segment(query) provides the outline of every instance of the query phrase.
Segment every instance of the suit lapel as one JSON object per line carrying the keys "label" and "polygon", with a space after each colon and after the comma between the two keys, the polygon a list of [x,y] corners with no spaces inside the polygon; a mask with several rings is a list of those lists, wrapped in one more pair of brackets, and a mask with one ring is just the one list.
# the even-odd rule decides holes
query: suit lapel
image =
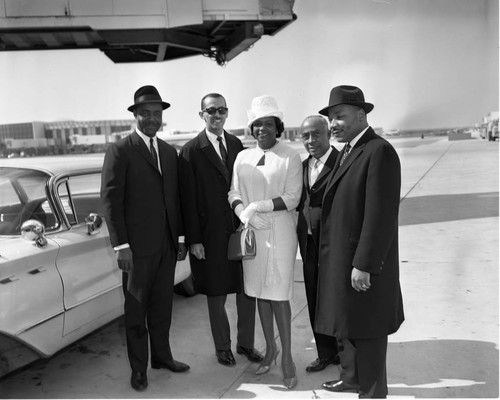
{"label": "suit lapel", "polygon": [[312,186],[315,186],[325,178],[330,172],[334,166],[337,158],[338,153],[332,151],[329,156],[324,165],[321,172],[318,176],[314,185]]}
{"label": "suit lapel", "polygon": [[164,183],[165,183],[170,180],[169,179],[171,174],[174,169],[170,164],[170,161],[167,156],[167,147],[168,145],[160,139],[158,139],[158,145],[161,169],[162,174]]}
{"label": "suit lapel", "polygon": [[331,178],[327,185],[325,193],[329,191],[338,181],[346,172],[357,158],[363,153],[365,145],[368,141],[372,139],[375,134],[370,127],[363,135],[352,149],[342,165],[340,165],[341,156],[342,152],[340,152],[335,163],[334,170]]}
{"label": "suit lapel", "polygon": [[200,144],[200,148],[208,159],[223,175],[228,183],[230,183],[229,175],[229,171],[227,167],[223,164],[221,159],[215,150],[213,146],[208,138],[205,129],[198,135],[198,139]]}
{"label": "suit lapel", "polygon": [[[131,141],[133,145],[133,146],[144,159],[159,173],[158,169],[149,150],[144,142],[140,136],[134,131],[133,133],[129,135]],[[162,162],[161,159],[161,155],[160,158],[160,163]]]}
{"label": "suit lapel", "polygon": [[310,193],[309,176],[310,176],[309,169],[309,164],[312,157],[312,156],[309,155],[309,157],[303,161],[303,172],[304,170],[303,177],[303,185],[306,189],[308,193]]}
{"label": "suit lapel", "polygon": [[227,163],[227,167],[229,170],[230,174],[230,176],[234,165],[234,163],[240,148],[237,144],[237,143],[232,136],[225,131],[224,130],[224,135],[226,142],[227,150],[228,154]]}

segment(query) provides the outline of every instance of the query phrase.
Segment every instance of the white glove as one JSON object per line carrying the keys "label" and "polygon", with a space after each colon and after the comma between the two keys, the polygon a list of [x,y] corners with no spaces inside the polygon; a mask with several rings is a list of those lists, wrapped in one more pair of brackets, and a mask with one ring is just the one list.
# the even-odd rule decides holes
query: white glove
{"label": "white glove", "polygon": [[255,209],[259,212],[269,212],[273,211],[274,207],[274,204],[272,200],[270,199],[268,200],[264,200],[255,202],[257,208]]}
{"label": "white glove", "polygon": [[240,203],[235,207],[234,211],[237,216],[240,217],[240,215],[245,208],[242,203]]}
{"label": "white glove", "polygon": [[240,213],[239,217],[241,222],[247,227],[250,220],[257,211],[257,206],[256,202],[252,202]]}
{"label": "white glove", "polygon": [[261,214],[257,213],[253,215],[254,216],[250,219],[249,223],[252,227],[258,230],[261,230],[270,229],[271,225],[271,223],[260,215]]}

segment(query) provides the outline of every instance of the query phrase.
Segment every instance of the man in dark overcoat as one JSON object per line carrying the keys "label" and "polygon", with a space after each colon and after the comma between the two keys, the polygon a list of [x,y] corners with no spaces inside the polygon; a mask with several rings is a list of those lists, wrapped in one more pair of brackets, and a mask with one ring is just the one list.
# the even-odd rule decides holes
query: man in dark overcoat
{"label": "man in dark overcoat", "polygon": [[327,120],[322,115],[312,115],[303,120],[300,130],[300,137],[309,155],[303,162],[303,186],[301,200],[297,208],[298,214],[297,230],[300,250],[303,263],[304,282],[309,313],[317,350],[318,357],[306,367],[306,372],[317,372],[323,370],[330,364],[339,364],[337,341],[335,337],[318,333],[314,329],[318,279],[318,258],[321,211],[324,191],[338,155],[338,151],[330,144],[330,133]]}
{"label": "man in dark overcoat", "polygon": [[359,391],[359,398],[383,398],[387,396],[386,358],[388,335],[397,331],[404,319],[402,298],[399,279],[398,234],[398,219],[401,179],[401,169],[398,155],[390,143],[376,134],[368,124],[366,115],[373,109],[373,104],[365,102],[363,92],[355,86],[339,86],[331,89],[329,105],[321,110],[320,114],[328,116],[333,134],[338,141],[346,144],[338,158],[324,195],[321,222],[318,295],[315,327],[318,332],[336,336],[342,349],[340,353],[341,369],[340,380],[323,383],[323,388],[334,392]]}
{"label": "man in dark overcoat", "polygon": [[227,366],[233,366],[236,362],[231,349],[231,341],[230,326],[225,306],[228,294],[236,293],[236,301],[238,318],[237,327],[237,353],[245,356],[252,362],[262,362],[262,357],[254,348],[255,307],[256,299],[245,295],[243,287],[242,267],[240,261],[228,261],[227,250],[230,235],[238,228],[239,221],[227,201],[227,197],[230,186],[234,162],[238,153],[244,148],[241,141],[235,136],[225,131],[224,125],[229,112],[223,95],[212,93],[203,97],[199,114],[205,123],[205,129],[182,147],[180,154],[179,174],[183,216],[185,224],[186,243],[190,250],[190,259],[195,288],[198,292],[207,295],[209,319],[218,362]]}
{"label": "man in dark overcoat", "polygon": [[171,105],[162,100],[156,88],[152,86],[143,86],[134,93],[134,104],[127,109],[133,113],[137,123],[136,130],[126,137],[110,145],[105,155],[102,172],[101,193],[111,244],[115,250],[119,268],[123,271],[123,288],[125,297],[124,312],[128,356],[132,371],[131,384],[135,390],[141,391],[147,388],[148,339],[151,345],[151,366],[156,369],[165,368],[175,372],[186,372],[190,366],[173,359],[169,343],[169,331],[171,322],[174,279],[176,261],[186,258],[187,249],[184,243],[179,243],[179,237],[183,235],[178,182],[178,157],[175,149],[158,138],[156,134],[162,125],[162,112]]}

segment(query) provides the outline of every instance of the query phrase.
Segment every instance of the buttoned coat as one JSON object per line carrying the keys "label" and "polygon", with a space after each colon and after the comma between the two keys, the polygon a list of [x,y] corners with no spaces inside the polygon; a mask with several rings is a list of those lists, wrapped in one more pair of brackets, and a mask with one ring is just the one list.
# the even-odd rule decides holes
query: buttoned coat
{"label": "buttoned coat", "polygon": [[302,162],[303,168],[303,188],[300,202],[297,208],[298,216],[297,230],[301,257],[305,262],[307,254],[307,237],[309,228],[318,248],[321,213],[321,207],[324,193],[328,180],[333,169],[339,152],[332,145],[332,150],[315,182],[311,187],[309,183],[309,163],[312,156],[310,156]]}
{"label": "buttoned coat", "polygon": [[[401,179],[400,161],[392,145],[369,128],[352,149],[342,166],[338,157],[334,170],[325,190],[321,220],[318,295],[315,330],[320,333],[331,335],[341,338],[357,339],[382,337],[396,331],[404,319],[402,298],[399,280],[398,232],[398,219]],[[351,273],[353,267],[370,273],[371,287],[365,292],[356,292],[351,285]]]}
{"label": "buttoned coat", "polygon": [[134,255],[140,257],[152,255],[159,249],[163,242],[166,230],[169,230],[175,252],[178,246],[178,236],[183,234],[178,185],[178,159],[176,150],[171,146],[158,138],[158,149],[162,173],[160,174],[146,145],[137,133],[134,132],[113,144],[108,148],[104,161],[102,173],[101,196],[107,220],[111,243],[115,247],[122,244],[129,243]]}
{"label": "buttoned coat", "polygon": [[190,253],[190,259],[195,288],[200,293],[208,295],[219,295],[233,293],[238,293],[242,291],[242,268],[240,262],[227,260],[227,248],[230,235],[236,230],[239,224],[239,220],[229,205],[227,198],[230,187],[234,162],[238,153],[244,148],[240,140],[235,136],[223,131],[227,150],[227,166],[224,166],[220,157],[209,140],[204,130],[182,147],[180,154],[180,162],[179,171],[183,217],[185,221],[186,244],[202,243],[204,247],[206,260],[199,260]]}

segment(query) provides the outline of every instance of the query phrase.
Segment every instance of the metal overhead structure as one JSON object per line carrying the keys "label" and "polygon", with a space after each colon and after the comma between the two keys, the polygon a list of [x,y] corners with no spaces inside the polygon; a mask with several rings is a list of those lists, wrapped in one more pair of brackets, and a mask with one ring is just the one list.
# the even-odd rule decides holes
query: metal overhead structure
{"label": "metal overhead structure", "polygon": [[100,49],[115,63],[168,61],[195,55],[204,55],[223,65],[250,47],[264,35],[274,35],[296,19],[293,9],[294,0],[35,0],[0,0],[0,51],[83,49]]}

